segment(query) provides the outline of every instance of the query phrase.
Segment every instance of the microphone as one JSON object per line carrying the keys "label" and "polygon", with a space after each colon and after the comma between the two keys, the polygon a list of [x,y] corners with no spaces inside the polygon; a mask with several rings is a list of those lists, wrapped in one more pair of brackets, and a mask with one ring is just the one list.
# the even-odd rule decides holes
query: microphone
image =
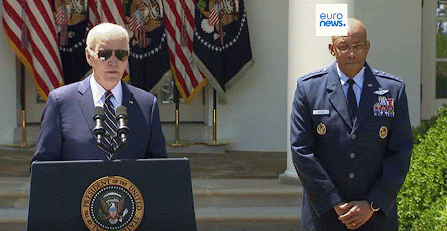
{"label": "microphone", "polygon": [[127,126],[127,122],[128,118],[127,113],[127,108],[124,106],[119,106],[116,110],[116,117],[118,122],[117,135],[119,138],[120,136],[123,146],[127,141],[127,137],[129,133],[129,129]]}
{"label": "microphone", "polygon": [[98,106],[99,107],[95,107],[94,112],[93,120],[95,121],[95,126],[93,130],[93,132],[96,138],[97,143],[100,144],[101,144],[101,140],[105,133],[105,130],[102,125],[105,118],[105,113],[103,108]]}

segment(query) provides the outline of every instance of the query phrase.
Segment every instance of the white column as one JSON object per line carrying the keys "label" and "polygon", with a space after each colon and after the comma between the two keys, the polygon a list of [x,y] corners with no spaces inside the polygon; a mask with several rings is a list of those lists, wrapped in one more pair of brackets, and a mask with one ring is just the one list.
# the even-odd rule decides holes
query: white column
{"label": "white column", "polygon": [[348,16],[353,18],[354,0],[321,0],[317,1],[311,0],[289,0],[288,47],[288,65],[287,106],[287,116],[288,120],[287,125],[287,168],[285,172],[279,176],[281,183],[290,184],[300,183],[297,174],[292,162],[292,156],[290,148],[290,118],[293,98],[296,87],[296,82],[299,77],[315,70],[329,66],[334,60],[329,51],[328,45],[331,41],[331,37],[317,37],[315,34],[315,10],[316,4],[348,4]]}

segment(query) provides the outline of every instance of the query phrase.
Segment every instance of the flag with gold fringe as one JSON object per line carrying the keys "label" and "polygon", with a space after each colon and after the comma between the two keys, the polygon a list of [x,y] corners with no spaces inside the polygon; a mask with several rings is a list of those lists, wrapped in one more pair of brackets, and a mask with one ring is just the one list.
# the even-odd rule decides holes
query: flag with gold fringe
{"label": "flag with gold fringe", "polygon": [[207,82],[205,74],[201,71],[199,69],[193,60],[193,42],[195,26],[194,15],[196,4],[196,0],[164,0],[164,6],[166,17],[166,25],[168,48],[171,67],[175,82],[177,87],[185,102],[190,103],[195,94],[201,91]]}
{"label": "flag with gold fringe", "polygon": [[59,43],[59,50],[61,58],[63,73],[64,84],[69,84],[80,80],[89,73],[91,68],[85,58],[85,48],[86,44],[85,40],[88,30],[88,6],[87,2],[81,2],[78,4],[73,4],[73,2],[68,2],[60,0],[55,0],[53,5],[55,13],[56,27],[58,31]]}
{"label": "flag with gold fringe", "polygon": [[219,96],[219,102],[226,103],[226,90],[233,85],[238,78],[242,76],[245,72],[253,63],[249,35],[247,20],[247,16],[243,0],[197,0],[195,15],[195,22],[196,28],[194,36],[194,58],[200,68],[205,74]]}
{"label": "flag with gold fringe", "polygon": [[127,1],[123,4],[125,13],[125,19],[130,38],[130,49],[131,51],[129,59],[130,79],[131,84],[152,93],[157,93],[157,91],[171,76],[165,26],[165,17],[163,4],[162,0],[156,0],[146,1],[134,0],[132,1]]}
{"label": "flag with gold fringe", "polygon": [[40,0],[3,0],[3,27],[8,43],[19,59],[33,76],[36,87],[41,97],[46,100],[50,91],[62,85],[63,84],[61,60],[60,58],[56,28],[54,15],[50,1]]}

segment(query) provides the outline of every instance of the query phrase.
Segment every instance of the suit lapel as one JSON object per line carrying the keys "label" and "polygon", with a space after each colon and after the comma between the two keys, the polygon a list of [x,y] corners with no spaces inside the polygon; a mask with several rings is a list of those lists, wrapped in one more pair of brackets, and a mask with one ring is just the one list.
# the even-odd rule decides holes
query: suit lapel
{"label": "suit lapel", "polygon": [[122,86],[122,90],[123,98],[122,105],[126,107],[128,112],[133,110],[133,107],[135,103],[135,99],[132,93],[128,88],[127,84],[123,81],[121,82]]}
{"label": "suit lapel", "polygon": [[354,132],[365,119],[369,113],[373,113],[372,109],[374,105],[377,100],[377,95],[374,94],[374,91],[378,90],[381,86],[380,85],[376,79],[371,69],[368,64],[365,63],[364,81],[362,89],[361,98],[360,97],[359,107],[357,115],[357,119],[354,126]]}
{"label": "suit lapel", "polygon": [[[135,131],[136,128],[134,128],[134,119],[128,117],[131,117],[138,114],[138,113],[135,112],[136,107],[137,109],[136,101],[133,94],[129,89],[127,84],[123,81],[121,82],[122,86],[122,90],[123,98],[122,105],[126,107],[127,109],[128,118],[128,122],[127,125],[130,131]],[[136,120],[141,119],[139,118],[135,118]],[[137,125],[135,126],[138,126],[138,122]]]}
{"label": "suit lapel", "polygon": [[86,78],[80,82],[78,89],[77,101],[82,111],[82,113],[91,131],[94,129],[93,114],[94,109],[94,105],[91,87],[90,86],[90,79],[91,75]]}
{"label": "suit lapel", "polygon": [[343,119],[348,126],[352,129],[353,124],[350,118],[348,108],[347,101],[342,87],[340,81],[337,71],[336,67],[337,63],[335,62],[334,64],[329,67],[329,70],[327,82],[328,98],[331,103],[338,113]]}

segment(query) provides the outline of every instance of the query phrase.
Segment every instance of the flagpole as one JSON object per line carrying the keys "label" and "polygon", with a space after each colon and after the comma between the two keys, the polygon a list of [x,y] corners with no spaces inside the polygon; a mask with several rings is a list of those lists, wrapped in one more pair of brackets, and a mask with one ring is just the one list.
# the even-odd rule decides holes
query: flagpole
{"label": "flagpole", "polygon": [[15,61],[20,63],[20,95],[21,117],[22,140],[20,144],[8,144],[7,146],[11,147],[20,148],[28,148],[36,146],[34,145],[28,145],[27,143],[27,139],[26,118],[26,109],[25,111],[26,106],[25,83],[25,67],[23,63],[20,60],[16,59],[17,60]]}
{"label": "flagpole", "polygon": [[217,139],[217,93],[215,88],[213,88],[213,138],[211,142],[207,143],[205,143],[205,145],[212,146],[222,146],[227,145],[230,143],[224,142],[218,142]]}
{"label": "flagpole", "polygon": [[180,95],[178,90],[176,86],[174,84],[174,99],[176,107],[175,110],[175,142],[173,143],[167,144],[173,147],[177,147],[186,146],[189,145],[181,142],[180,143],[179,125],[180,121],[179,116],[179,107]]}

